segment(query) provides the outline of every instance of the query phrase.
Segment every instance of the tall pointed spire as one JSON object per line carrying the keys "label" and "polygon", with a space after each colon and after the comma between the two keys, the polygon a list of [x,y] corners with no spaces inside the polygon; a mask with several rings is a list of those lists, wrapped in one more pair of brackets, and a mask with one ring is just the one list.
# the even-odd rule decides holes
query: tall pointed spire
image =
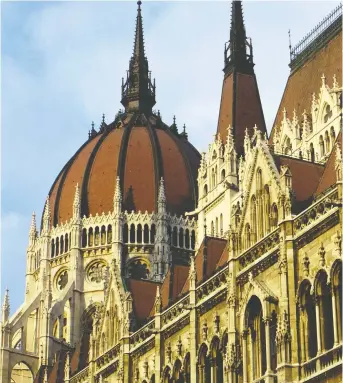
{"label": "tall pointed spire", "polygon": [[78,182],[75,188],[75,191],[73,205],[73,218],[75,219],[79,219],[81,216],[81,207],[80,192]]}
{"label": "tall pointed spire", "polygon": [[225,64],[224,73],[230,73],[234,68],[243,73],[252,73],[254,64],[253,63],[253,57],[251,41],[248,41],[247,38],[244,23],[242,5],[241,1],[232,0],[232,4],[230,38],[229,42],[225,46]]}
{"label": "tall pointed spire", "polygon": [[36,224],[36,216],[34,211],[32,214],[31,224],[30,227],[29,236],[29,240],[30,244],[33,244],[35,240],[37,231]]}
{"label": "tall pointed spire", "polygon": [[8,321],[10,313],[10,308],[9,295],[9,291],[6,287],[5,293],[4,300],[2,308],[2,322],[4,323]]}
{"label": "tall pointed spire", "polygon": [[155,104],[155,81],[152,83],[147,59],[145,55],[144,45],[143,26],[141,10],[141,1],[138,1],[135,36],[133,54],[131,58],[127,75],[126,81],[122,80],[122,98],[121,102],[124,107],[126,112],[137,112],[144,113],[148,115],[152,114],[152,108]]}
{"label": "tall pointed spire", "polygon": [[228,133],[228,126],[231,125],[237,155],[244,155],[244,143],[245,129],[248,129],[249,136],[253,136],[254,130],[253,128],[256,124],[263,136],[266,132],[266,127],[254,69],[253,56],[251,40],[247,40],[243,16],[242,2],[233,0],[232,5],[230,35],[230,41],[225,44],[224,60],[225,58],[224,76],[220,108],[218,122],[217,133],[225,143],[227,139]]}
{"label": "tall pointed spire", "polygon": [[43,215],[43,228],[42,228],[44,233],[46,234],[49,232],[50,228],[50,221],[51,215],[50,206],[49,195],[47,198],[45,207]]}

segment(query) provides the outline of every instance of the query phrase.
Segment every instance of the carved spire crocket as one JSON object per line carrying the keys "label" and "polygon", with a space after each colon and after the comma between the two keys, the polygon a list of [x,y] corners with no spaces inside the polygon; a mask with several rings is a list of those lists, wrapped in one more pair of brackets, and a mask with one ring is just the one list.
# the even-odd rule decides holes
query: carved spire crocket
{"label": "carved spire crocket", "polygon": [[152,115],[152,108],[155,104],[155,81],[152,83],[147,59],[145,55],[143,29],[141,10],[141,1],[137,1],[138,5],[136,23],[135,39],[134,44],[133,54],[131,58],[127,75],[126,81],[122,80],[122,98],[121,102],[124,107],[126,112],[139,112],[148,115]]}

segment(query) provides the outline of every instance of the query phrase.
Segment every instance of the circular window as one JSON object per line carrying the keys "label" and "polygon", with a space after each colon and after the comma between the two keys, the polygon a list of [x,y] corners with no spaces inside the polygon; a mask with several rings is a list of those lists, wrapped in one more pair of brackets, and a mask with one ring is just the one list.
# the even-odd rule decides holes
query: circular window
{"label": "circular window", "polygon": [[64,289],[68,282],[68,271],[65,269],[59,273],[57,277],[56,284],[58,290],[62,290]]}
{"label": "circular window", "polygon": [[105,278],[107,265],[105,262],[101,261],[96,261],[98,262],[94,262],[88,267],[87,274],[88,280],[93,283],[101,283]]}

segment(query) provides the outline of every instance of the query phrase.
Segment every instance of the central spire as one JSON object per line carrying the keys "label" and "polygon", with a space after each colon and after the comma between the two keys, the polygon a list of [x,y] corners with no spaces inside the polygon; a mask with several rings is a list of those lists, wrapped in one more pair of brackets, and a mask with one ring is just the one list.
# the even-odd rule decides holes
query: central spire
{"label": "central spire", "polygon": [[151,73],[149,70],[148,61],[145,55],[144,46],[143,25],[141,11],[141,1],[138,1],[135,36],[133,54],[131,58],[127,75],[126,81],[122,80],[122,98],[121,102],[124,107],[126,112],[137,112],[144,113],[148,115],[152,114],[152,108],[155,104],[155,80],[152,84],[151,77]]}
{"label": "central spire", "polygon": [[230,73],[234,68],[241,72],[252,73],[253,67],[253,58],[251,40],[248,41],[246,34],[244,23],[242,6],[242,2],[234,0],[232,2],[231,24],[230,33],[230,40],[225,46],[225,64],[224,73]]}

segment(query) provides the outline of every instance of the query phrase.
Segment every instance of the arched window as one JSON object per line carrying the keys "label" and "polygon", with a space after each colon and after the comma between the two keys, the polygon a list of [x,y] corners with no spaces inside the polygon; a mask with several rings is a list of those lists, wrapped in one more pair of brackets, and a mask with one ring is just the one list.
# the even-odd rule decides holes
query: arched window
{"label": "arched window", "polygon": [[171,372],[170,367],[166,367],[163,373],[162,382],[163,383],[171,383],[172,381],[171,376]]}
{"label": "arched window", "polygon": [[260,191],[262,190],[262,171],[260,168],[257,170],[256,179],[257,190]]}
{"label": "arched window", "polygon": [[187,383],[191,383],[191,376],[190,359],[190,353],[188,352],[185,357],[184,362],[184,382]]}
{"label": "arched window", "polygon": [[214,223],[215,222],[211,221],[211,236],[214,236]]}
{"label": "arched window", "polygon": [[223,356],[220,349],[220,343],[218,338],[217,337],[213,339],[210,350],[211,364],[212,374],[211,372],[212,378],[212,382],[217,383],[223,383],[224,376],[223,371]]}
{"label": "arched window", "polygon": [[330,119],[332,115],[332,111],[330,105],[326,105],[324,116],[324,123],[325,123]]}
{"label": "arched window", "polygon": [[316,318],[316,314],[314,301],[314,297],[310,294],[311,286],[308,280],[304,280],[300,286],[299,291],[300,320],[300,344],[302,348],[302,361],[304,362],[311,358],[315,357],[317,353],[317,341]]}
{"label": "arched window", "polygon": [[230,160],[230,170],[232,174],[235,173],[235,160],[234,153],[232,152]]}
{"label": "arched window", "polygon": [[188,249],[189,249],[190,245],[190,238],[189,231],[187,228],[185,231],[185,248]]}
{"label": "arched window", "polygon": [[84,228],[82,231],[82,246],[83,248],[87,246],[87,230]]}
{"label": "arched window", "polygon": [[268,233],[269,233],[270,229],[270,199],[269,186],[267,185],[265,185],[264,190],[264,210],[263,214],[264,216],[264,220],[265,232]]}
{"label": "arched window", "polygon": [[342,263],[340,260],[336,260],[332,268],[331,281],[332,287],[331,292],[334,305],[333,310],[336,320],[336,328],[334,333],[336,337],[335,344],[339,343],[342,339]]}
{"label": "arched window", "polygon": [[257,214],[256,197],[253,195],[251,199],[250,216],[251,223],[251,227],[252,241],[256,241],[257,225]]}
{"label": "arched window", "polygon": [[303,159],[302,151],[300,149],[299,152],[299,159]]}
{"label": "arched window", "polygon": [[150,243],[154,244],[153,243],[155,242],[156,228],[155,224],[152,224],[151,227]]}
{"label": "arched window", "polygon": [[198,367],[199,383],[206,383],[211,382],[211,373],[209,356],[207,354],[208,349],[206,345],[202,344],[199,351],[198,356]]}
{"label": "arched window", "polygon": [[319,138],[320,155],[322,157],[323,157],[325,153],[325,149],[323,137],[321,134]]}
{"label": "arched window", "polygon": [[130,226],[130,243],[135,243],[136,239],[135,226],[136,225],[132,224]]}
{"label": "arched window", "polygon": [[184,376],[182,368],[182,364],[180,360],[178,359],[174,362],[173,373],[172,382],[175,383],[184,383]]}
{"label": "arched window", "polygon": [[60,238],[60,253],[63,254],[64,252],[64,239],[63,234]]}
{"label": "arched window", "polygon": [[204,196],[205,197],[208,193],[208,187],[206,183],[204,186],[203,192]]}
{"label": "arched window", "polygon": [[128,224],[124,224],[123,229],[123,239],[124,243],[128,243]]}
{"label": "arched window", "polygon": [[220,236],[223,236],[223,214],[220,214]]}
{"label": "arched window", "polygon": [[326,153],[329,153],[330,151],[330,138],[327,130],[325,133],[325,147]]}
{"label": "arched window", "polygon": [[256,296],[252,296],[246,308],[245,316],[246,320],[246,326],[249,331],[248,350],[249,348],[248,355],[248,373],[250,373],[250,377],[249,381],[253,381],[263,376],[266,371],[266,346],[265,325],[263,319],[262,306],[260,300]]}
{"label": "arched window", "polygon": [[218,236],[219,231],[217,230],[219,229],[218,224],[218,217],[216,217],[215,222],[215,236]]}
{"label": "arched window", "polygon": [[245,249],[248,249],[251,245],[251,232],[250,225],[247,223],[245,226]]}
{"label": "arched window", "polygon": [[177,227],[174,226],[173,228],[172,237],[172,242],[173,246],[178,246],[178,236]]}
{"label": "arched window", "polygon": [[292,145],[289,137],[286,137],[285,141],[284,142],[284,154],[287,155],[291,155],[292,151]]}
{"label": "arched window", "polygon": [[94,237],[94,244],[95,246],[99,246],[100,242],[100,233],[98,225],[96,228],[95,226]]}
{"label": "arched window", "polygon": [[59,254],[59,239],[57,236],[56,241],[56,256],[60,255]]}
{"label": "arched window", "polygon": [[272,206],[271,211],[271,225],[272,229],[275,229],[277,227],[278,223],[278,210],[276,205],[275,202]]}
{"label": "arched window", "polygon": [[315,161],[315,153],[313,143],[310,143],[310,161],[313,162]]}
{"label": "arched window", "polygon": [[93,246],[93,228],[89,228],[88,233],[88,246]]}
{"label": "arched window", "polygon": [[66,253],[69,249],[69,238],[68,234],[65,234],[65,251]]}
{"label": "arched window", "polygon": [[103,225],[101,228],[101,245],[105,245],[106,243],[106,227]]}
{"label": "arched window", "polygon": [[195,248],[195,232],[196,231],[192,230],[191,235],[191,249],[194,250]]}
{"label": "arched window", "polygon": [[183,228],[180,228],[179,233],[179,247],[182,247],[180,248],[184,247],[184,232]]}
{"label": "arched window", "polygon": [[224,168],[221,172],[221,181],[222,183],[225,179],[225,170]]}
{"label": "arched window", "polygon": [[215,170],[216,169],[212,168],[212,187],[213,189],[216,185],[216,177]]}
{"label": "arched window", "polygon": [[145,244],[149,243],[149,228],[147,224],[144,225],[144,230],[143,241]]}
{"label": "arched window", "polygon": [[333,145],[335,141],[335,131],[333,126],[331,126],[330,131],[331,140],[332,144]]}
{"label": "arched window", "polygon": [[108,225],[107,230],[107,244],[111,244],[112,242],[112,225]]}
{"label": "arched window", "polygon": [[317,276],[315,282],[315,294],[316,302],[319,306],[319,313],[321,346],[322,350],[328,350],[332,348],[334,343],[333,332],[332,300],[330,291],[329,287],[327,283],[327,274],[322,271]]}
{"label": "arched window", "polygon": [[137,243],[142,243],[142,228],[141,224],[138,224],[137,227]]}
{"label": "arched window", "polygon": [[52,259],[55,255],[55,243],[54,239],[52,239],[51,244],[51,257]]}

